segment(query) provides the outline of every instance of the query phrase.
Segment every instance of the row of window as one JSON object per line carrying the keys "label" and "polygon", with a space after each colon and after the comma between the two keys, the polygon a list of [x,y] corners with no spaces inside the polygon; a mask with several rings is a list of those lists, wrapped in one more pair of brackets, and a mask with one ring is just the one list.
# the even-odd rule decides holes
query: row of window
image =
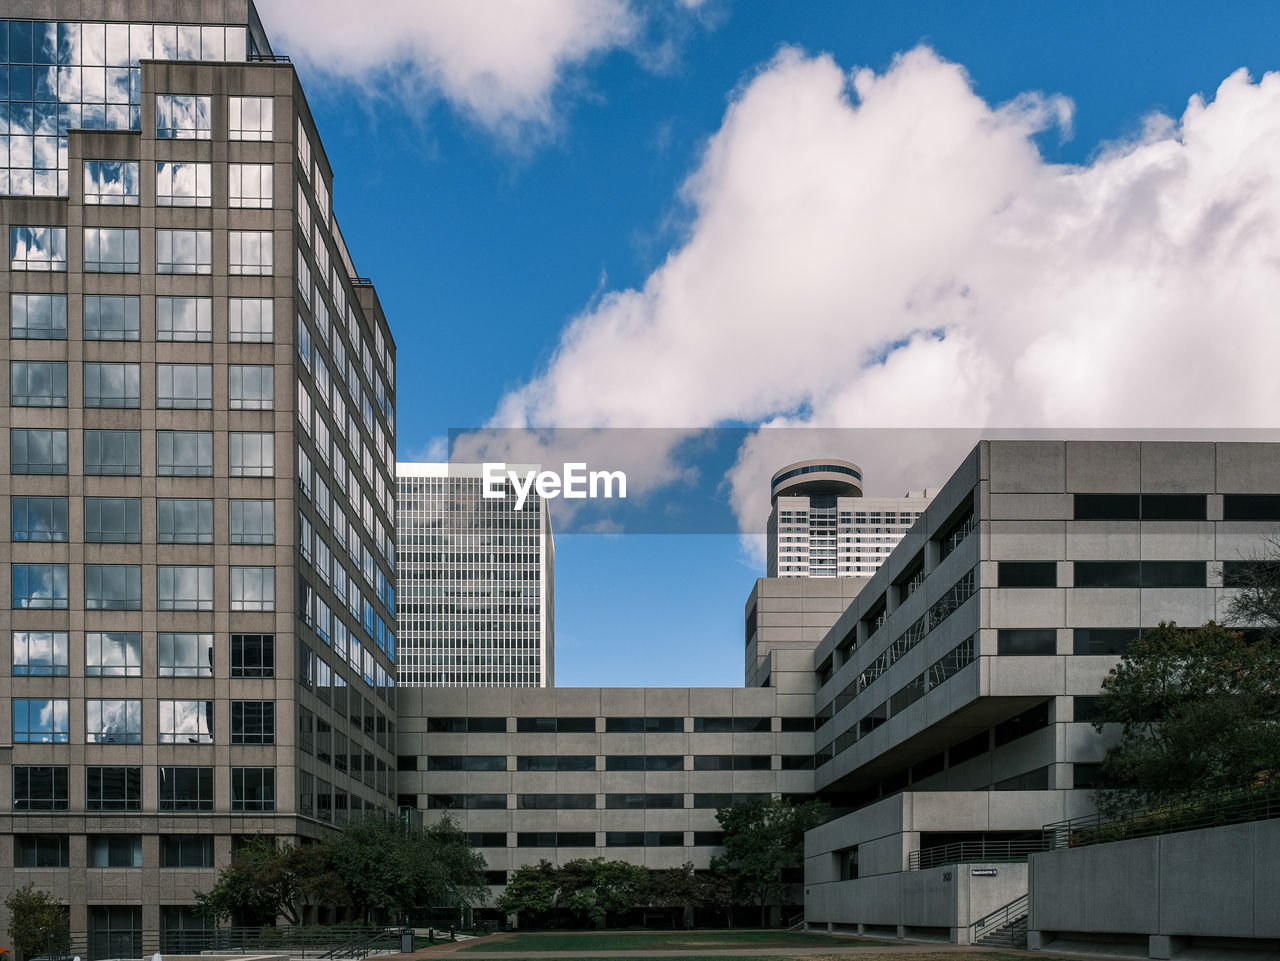
{"label": "row of window", "polygon": [[[508,794],[427,794],[427,808],[443,810],[508,810]],[[596,794],[518,794],[514,808],[522,810],[568,809],[573,810],[597,809]],[[606,794],[604,808],[633,810],[645,808],[668,809],[682,809],[686,806],[684,794]],[[716,809],[754,800],[768,799],[768,793],[694,793],[691,807],[697,809]]]}
{"label": "row of window", "polygon": [[[162,275],[211,274],[213,262],[213,231],[206,229],[178,229],[156,228],[155,233],[155,272]],[[83,227],[83,271],[94,273],[140,273],[141,229],[125,227]],[[64,272],[68,270],[67,228],[55,226],[10,226],[10,269],[17,271]],[[245,276],[271,276],[274,268],[274,249],[273,232],[269,230],[228,230],[227,235],[228,274]]]}
{"label": "row of window", "polygon": [[[1077,520],[1149,520],[1203,521],[1207,519],[1207,494],[1099,493],[1097,494],[1073,494],[1073,517]],[[1228,493],[1223,495],[1223,521],[1280,521],[1280,494],[1252,494]]]}
{"label": "row of window", "polygon": [[[86,839],[86,866],[90,868],[143,868],[142,835],[89,835]],[[20,868],[53,868],[70,866],[70,837],[66,835],[40,834],[20,834],[14,836],[14,866]],[[212,835],[184,834],[180,835],[160,835],[158,868],[201,868],[214,866],[214,840]],[[246,769],[257,772],[263,769]]]}
{"label": "row of window", "polygon": [[[159,206],[212,207],[213,164],[209,163],[176,161],[156,161],[155,166],[155,204]],[[138,205],[140,201],[140,162],[127,160],[85,160],[84,165],[84,204],[89,205]],[[258,209],[271,207],[273,194],[273,168],[271,164],[247,163],[229,163],[228,168],[228,207]]]}
{"label": "row of window", "polygon": [[[141,611],[143,607],[142,565],[85,564],[83,568],[83,610]],[[214,607],[214,566],[159,565],[155,567],[155,605],[147,608],[165,611],[212,611]],[[15,564],[11,565],[12,608],[70,610],[70,580],[68,564]],[[230,567],[229,572],[229,604],[232,611],[271,611],[275,609],[275,567]]]}
{"label": "row of window", "polygon": [[[1207,586],[1208,565],[1205,561],[1143,560],[1139,561],[1072,561],[1075,588],[1202,588]],[[1058,586],[1057,579],[1058,561],[1002,561],[997,564],[998,586],[1020,588],[1054,588]]]}
{"label": "row of window", "polygon": [[[60,428],[11,428],[10,433],[10,473],[17,475],[64,475],[69,473],[68,430]],[[137,430],[107,430],[85,429],[83,433],[83,474],[100,476],[141,476],[142,432]],[[214,475],[214,435],[212,431],[162,431],[155,431],[156,476],[197,476],[210,477]],[[226,472],[229,477],[272,477],[275,473],[275,437],[271,432],[228,432]]]}
{"label": "row of window", "polygon": [[[68,332],[68,295],[57,293],[12,293],[10,297],[10,336],[15,339],[66,340]],[[112,295],[84,294],[82,303],[83,313],[82,332],[84,340],[140,341],[140,297],[136,295]],[[155,303],[155,337],[156,341],[209,342],[213,339],[213,298],[190,296],[156,296]],[[273,300],[266,298],[231,297],[227,299],[227,338],[230,342],[271,343],[274,336]]]}
{"label": "row of window", "polygon": [[[681,733],[687,730],[685,717],[604,717],[604,733]],[[772,718],[760,716],[723,716],[691,718],[693,733],[745,733],[768,732],[772,731]],[[516,717],[516,733],[597,733],[597,717]],[[428,733],[507,733],[507,717],[446,717],[427,717]],[[804,727],[805,718],[781,718],[781,730],[812,730],[812,726]]]}
{"label": "row of window", "polygon": [[[142,768],[138,766],[89,766],[84,768],[85,810],[91,812],[138,812],[142,810]],[[209,766],[162,766],[157,769],[158,810],[164,812],[210,812],[214,810],[214,768]],[[38,766],[16,765],[12,768],[13,782],[13,811],[70,811],[69,768],[65,766]],[[275,809],[275,769],[268,767],[231,767],[230,771],[229,798],[231,811],[271,811]]]}
{"label": "row of window", "polygon": [[[69,503],[81,500],[60,496],[15,496],[10,497],[11,540],[15,542],[68,542],[71,529]],[[88,543],[141,543],[143,499],[135,497],[87,497],[83,498],[82,539]],[[156,543],[214,543],[214,502],[212,498],[156,498]],[[228,500],[225,521],[230,544],[266,545],[275,543],[275,501],[267,499],[233,499]],[[173,469],[171,462],[163,466]]]}
{"label": "row of window", "polygon": [[[686,771],[685,755],[604,755],[604,771],[650,772]],[[561,755],[516,756],[516,771],[549,772],[597,771],[596,755]],[[509,771],[507,756],[503,755],[432,755],[427,757],[426,771]],[[699,755],[692,755],[692,771],[772,770],[772,755]],[[794,769],[812,760],[810,755],[784,755],[782,769]],[[398,770],[417,770],[418,757],[406,754],[398,759]]]}
{"label": "row of window", "polygon": [[[87,631],[84,635],[84,676],[89,677],[141,677],[143,672],[142,632],[116,631]],[[155,642],[156,662],[153,669],[159,677],[213,677],[215,634],[196,632],[157,632]],[[12,635],[12,672],[14,676],[68,676],[70,663],[70,634],[65,631],[14,631]],[[269,678],[275,676],[275,634],[231,633],[229,637],[229,669],[231,678]]]}
{"label": "row of window", "polygon": [[[86,408],[141,408],[141,363],[84,362],[82,406]],[[64,361],[10,361],[10,402],[12,406],[65,407],[68,403],[68,363]],[[213,409],[213,365],[157,363],[155,367],[155,403],[157,409]],[[274,406],[274,366],[231,364],[227,366],[228,408],[232,410],[271,410]]]}
{"label": "row of window", "polygon": [[[114,698],[100,699],[84,699],[85,744],[143,744],[143,699]],[[69,699],[60,698],[14,698],[12,702],[13,728],[13,743],[70,743]],[[214,742],[214,701],[199,699],[157,699],[156,703],[158,744],[210,744]],[[275,743],[275,702],[260,700],[231,700],[230,705],[230,744],[258,745]]]}

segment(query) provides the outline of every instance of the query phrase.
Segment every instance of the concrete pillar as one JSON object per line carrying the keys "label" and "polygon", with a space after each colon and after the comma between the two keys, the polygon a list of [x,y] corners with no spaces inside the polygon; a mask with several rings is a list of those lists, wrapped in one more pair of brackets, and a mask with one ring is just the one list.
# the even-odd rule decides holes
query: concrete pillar
{"label": "concrete pillar", "polygon": [[826,923],[826,930],[829,934],[834,932],[834,922],[830,921]]}
{"label": "concrete pillar", "polygon": [[1048,939],[1045,933],[1040,931],[1029,931],[1027,936],[1028,938],[1028,950],[1036,951],[1045,949]]}
{"label": "concrete pillar", "polygon": [[856,931],[859,936],[865,935],[865,925],[862,923],[858,923],[856,926]]}
{"label": "concrete pillar", "polygon": [[1149,935],[1148,957],[1156,961],[1167,961],[1177,952],[1184,949],[1188,946],[1187,939],[1163,935]]}
{"label": "concrete pillar", "polygon": [[901,940],[906,939],[906,929],[904,925],[898,925],[896,929],[896,937]]}

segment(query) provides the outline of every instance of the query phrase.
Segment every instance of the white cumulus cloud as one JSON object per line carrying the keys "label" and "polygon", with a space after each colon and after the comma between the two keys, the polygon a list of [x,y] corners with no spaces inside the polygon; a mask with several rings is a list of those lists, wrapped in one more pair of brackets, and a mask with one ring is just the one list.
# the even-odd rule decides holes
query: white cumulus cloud
{"label": "white cumulus cloud", "polygon": [[[963,68],[922,47],[899,56],[885,72],[845,71],[831,58],[785,49],[740,88],[682,192],[690,213],[687,233],[640,288],[607,292],[567,325],[548,366],[500,401],[493,423],[506,425],[683,426],[738,422],[828,426],[1185,427],[1270,425],[1280,406],[1280,75],[1231,74],[1209,101],[1193,96],[1180,119],[1153,115],[1133,140],[1109,144],[1084,166],[1050,165],[1038,152],[1036,135],[1069,130],[1073,105],[1063,97],[1028,94],[994,107],[976,94]],[[758,492],[738,491],[733,502],[758,510]],[[916,487],[945,479],[921,476]]]}
{"label": "white cumulus cloud", "polygon": [[554,122],[554,96],[570,71],[597,56],[636,41],[643,21],[628,0],[380,0],[371,7],[340,0],[261,0],[262,15],[273,45],[327,74],[366,85],[391,82],[402,95],[428,102],[441,95],[463,114],[504,136],[544,130]]}

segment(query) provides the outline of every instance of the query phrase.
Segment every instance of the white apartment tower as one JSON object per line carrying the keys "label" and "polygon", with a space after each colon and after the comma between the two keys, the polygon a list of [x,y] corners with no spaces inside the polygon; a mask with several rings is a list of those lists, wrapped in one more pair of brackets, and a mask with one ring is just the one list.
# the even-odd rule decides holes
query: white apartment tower
{"label": "white apartment tower", "polygon": [[397,615],[400,628],[399,683],[406,686],[487,686],[550,687],[554,685],[554,541],[545,501],[532,491],[519,509],[509,483],[504,498],[485,498],[481,466],[440,463],[397,464],[400,604]]}
{"label": "white apartment tower", "polygon": [[771,479],[771,512],[768,523],[767,577],[871,577],[931,502],[931,491],[909,492],[902,498],[864,498],[862,494],[863,470],[852,462],[827,458],[795,462],[780,469]]}

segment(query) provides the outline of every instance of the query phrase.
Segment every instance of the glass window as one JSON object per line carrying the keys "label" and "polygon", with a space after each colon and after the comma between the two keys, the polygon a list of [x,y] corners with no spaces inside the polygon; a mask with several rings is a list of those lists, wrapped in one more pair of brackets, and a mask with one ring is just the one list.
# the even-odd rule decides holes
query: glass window
{"label": "glass window", "polygon": [[213,767],[160,767],[159,772],[159,810],[164,811],[212,811],[214,807],[213,784]]}
{"label": "glass window", "polygon": [[210,274],[212,270],[212,232],[207,230],[156,229],[157,274]]}
{"label": "glass window", "polygon": [[274,501],[268,500],[231,499],[229,503],[230,512],[230,543],[235,544],[274,544]]}
{"label": "glass window", "polygon": [[158,610],[213,610],[213,568],[205,566],[160,566],[157,571]]}
{"label": "glass window", "polygon": [[156,111],[157,139],[210,139],[212,134],[211,117],[211,96],[158,94],[156,100]]}
{"label": "glass window", "polygon": [[1056,629],[1002,629],[997,632],[998,651],[999,655],[1012,655],[1039,656],[1056,654]]}
{"label": "glass window", "polygon": [[69,839],[67,835],[55,835],[15,834],[14,839],[14,867],[26,868],[69,867]]}
{"label": "glass window", "polygon": [[212,409],[212,364],[156,364],[156,387],[157,407],[163,409]]}
{"label": "glass window", "polygon": [[86,768],[86,808],[90,811],[141,811],[141,767],[92,766]]}
{"label": "glass window", "polygon": [[12,607],[16,609],[68,609],[69,603],[68,580],[68,567],[64,564],[13,564],[11,568],[12,586]]}
{"label": "glass window", "polygon": [[86,632],[85,639],[85,676],[120,676],[141,677],[141,632]]}
{"label": "glass window", "polygon": [[63,475],[67,473],[67,433],[65,429],[15,429],[10,430],[10,473],[17,474]]}
{"label": "glass window", "polygon": [[213,675],[213,633],[183,633],[161,632],[157,634],[158,672],[160,677],[208,677]]}
{"label": "glass window", "polygon": [[18,811],[67,811],[69,802],[68,781],[68,768],[64,766],[14,766],[12,770],[13,782],[13,810]]}
{"label": "glass window", "polygon": [[67,403],[67,362],[19,361],[10,361],[11,406],[65,407]]}
{"label": "glass window", "polygon": [[1245,494],[1224,494],[1223,499],[1223,520],[1228,521],[1280,521],[1280,494]]}
{"label": "glass window", "polygon": [[273,339],[273,302],[268,299],[244,298],[231,298],[228,303],[229,317],[229,341],[237,342],[271,343]]}
{"label": "glass window", "polygon": [[254,141],[271,141],[273,133],[273,102],[271,97],[230,97],[229,102],[229,138],[233,140]]}
{"label": "glass window", "polygon": [[139,269],[139,230],[134,228],[85,227],[84,232],[84,271],[89,272],[120,273],[137,273]]}
{"label": "glass window", "polygon": [[273,410],[274,392],[274,368],[270,365],[239,365],[233,364],[228,366],[229,395],[229,404],[231,409]]}
{"label": "glass window", "polygon": [[162,341],[212,341],[212,299],[205,297],[156,297],[156,338]]}
{"label": "glass window", "polygon": [[125,497],[84,497],[85,522],[85,541],[96,543],[139,543],[141,539],[141,499]]}
{"label": "glass window", "polygon": [[230,476],[235,477],[269,477],[274,476],[274,436],[270,433],[242,432],[230,432],[229,437],[229,452]]}
{"label": "glass window", "polygon": [[84,606],[89,610],[141,610],[141,567],[136,565],[101,565],[87,564],[84,568],[85,589]]}
{"label": "glass window", "polygon": [[231,705],[231,744],[274,744],[275,714],[273,701],[244,700],[232,700]]}
{"label": "glass window", "polygon": [[12,635],[13,676],[66,676],[69,672],[69,634],[64,631],[14,631]]}
{"label": "glass window", "polygon": [[231,808],[233,812],[264,811],[275,811],[275,769],[259,767],[232,767],[231,772]]}
{"label": "glass window", "polygon": [[208,431],[156,431],[156,471],[158,476],[213,476],[213,433]]}
{"label": "glass window", "polygon": [[87,699],[85,703],[86,743],[142,743],[142,713],[141,700],[131,699]]}
{"label": "glass window", "polygon": [[297,156],[304,178],[309,180],[311,176],[311,147],[302,118],[298,116],[297,120],[296,131],[297,142],[296,147]]}
{"label": "glass window", "polygon": [[213,743],[213,702],[209,700],[187,699],[161,699],[157,702],[159,718],[159,743]]}
{"label": "glass window", "polygon": [[193,499],[159,498],[157,502],[157,543],[213,543],[213,499]]}
{"label": "glass window", "polygon": [[140,835],[91,835],[88,839],[88,866],[95,868],[137,868],[142,866],[142,840]]}
{"label": "glass window", "polygon": [[213,845],[213,837],[208,835],[181,834],[183,835],[165,835],[160,837],[160,849],[161,853],[160,866],[164,868],[210,868],[214,866]]}
{"label": "glass window", "polygon": [[42,339],[65,340],[67,335],[67,297],[63,294],[14,293],[10,297],[10,334],[13,339]]}
{"label": "glass window", "polygon": [[11,226],[10,230],[11,240],[11,270],[66,272],[67,268],[67,233],[64,227]]}
{"label": "glass window", "polygon": [[1000,561],[998,565],[998,585],[1003,588],[1056,588],[1057,563],[1053,561]]}
{"label": "glass window", "polygon": [[69,703],[68,699],[46,698],[14,698],[13,703],[13,743],[69,743]]}
{"label": "glass window", "polygon": [[258,208],[263,209],[272,207],[273,187],[273,167],[269,164],[251,164],[231,163],[229,167],[229,185],[230,207],[235,208]]}
{"label": "glass window", "polygon": [[230,638],[230,672],[232,677],[274,677],[274,642],[275,638],[273,634],[232,634]]}
{"label": "glass window", "polygon": [[83,470],[86,475],[111,475],[138,476],[140,472],[140,432],[132,430],[85,430],[83,434],[84,452]]}
{"label": "glass window", "polygon": [[108,363],[88,362],[83,365],[84,406],[94,408],[140,408],[140,365],[136,363]]}
{"label": "glass window", "polygon": [[11,539],[16,542],[64,542],[68,540],[68,502],[66,497],[12,496],[11,501]]}
{"label": "glass window", "polygon": [[244,275],[267,276],[271,275],[273,266],[273,243],[271,231],[245,231],[231,230],[229,234],[229,273],[235,275]]}
{"label": "glass window", "polygon": [[211,173],[212,165],[208,163],[161,161],[156,163],[156,206],[211,207]]}
{"label": "glass window", "polygon": [[89,205],[139,205],[139,163],[135,161],[111,160],[85,160],[84,165],[84,204]]}
{"label": "glass window", "polygon": [[236,567],[232,566],[230,573],[231,611],[270,611],[275,609],[275,567]]}
{"label": "glass window", "polygon": [[139,298],[134,296],[86,295],[83,302],[84,314],[83,326],[85,340],[104,340],[137,341],[140,335]]}

